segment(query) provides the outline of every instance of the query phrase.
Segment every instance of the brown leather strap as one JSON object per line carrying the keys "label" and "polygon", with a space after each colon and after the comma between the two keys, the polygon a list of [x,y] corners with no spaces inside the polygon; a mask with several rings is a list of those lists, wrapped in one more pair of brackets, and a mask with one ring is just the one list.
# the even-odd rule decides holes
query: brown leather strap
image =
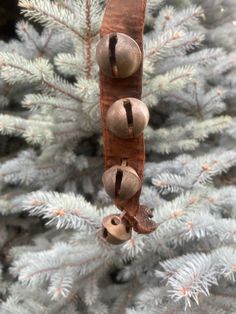
{"label": "brown leather strap", "polygon": [[[144,139],[142,134],[135,138],[127,139],[118,138],[109,131],[106,126],[106,116],[108,108],[118,99],[130,97],[141,99],[142,87],[142,63],[139,70],[131,76],[127,78],[111,78],[104,75],[100,70],[100,105],[102,116],[102,122],[104,145],[105,169],[115,165],[120,165],[123,159],[127,159],[128,165],[135,169],[141,180],[143,180],[144,163],[145,159]],[[108,0],[100,32],[101,37],[110,33],[118,32],[127,34],[136,41],[143,55],[143,35],[146,0]],[[142,219],[150,217],[150,213],[147,214],[143,208],[140,209],[139,200],[141,189],[131,198],[127,201],[114,200],[115,204],[121,209],[126,211],[126,218],[133,226],[136,231],[142,233],[146,230],[141,230],[137,225],[137,220],[135,217],[142,217]]]}

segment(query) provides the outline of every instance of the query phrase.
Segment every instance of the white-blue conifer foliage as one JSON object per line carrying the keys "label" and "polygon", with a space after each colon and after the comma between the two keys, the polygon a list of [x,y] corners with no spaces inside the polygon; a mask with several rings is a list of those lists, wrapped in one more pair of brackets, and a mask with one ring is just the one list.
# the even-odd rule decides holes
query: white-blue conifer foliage
{"label": "white-blue conifer foliage", "polygon": [[[103,239],[101,232],[101,219],[108,214],[118,212],[102,188],[100,179],[103,171],[98,71],[98,67],[95,61],[95,52],[105,1],[97,0],[19,0],[19,6],[27,19],[16,24],[17,38],[8,43],[0,42],[0,104],[2,111],[0,118],[0,134],[23,138],[29,148],[22,148],[17,155],[1,159],[0,170],[1,204],[0,248],[4,246],[9,236],[5,221],[24,212],[25,225],[31,216],[40,216],[46,227],[25,245],[13,245],[9,251],[11,260],[10,273],[18,279],[15,283],[7,280],[0,267],[0,293],[4,296],[0,311],[5,314],[78,313],[183,313],[184,309],[189,313],[232,313],[236,311],[235,295],[236,249],[236,191],[233,167],[236,163],[235,139],[236,135],[235,100],[236,75],[235,32],[223,40],[220,32],[226,30],[229,25],[236,28],[233,11],[235,1],[171,1],[149,0],[146,15],[146,24],[144,40],[144,70],[142,99],[150,108],[151,120],[145,132],[147,159],[141,201],[154,209],[153,214],[159,228],[149,235],[138,235],[133,233],[131,240],[120,246],[112,246]],[[98,147],[96,156],[92,156],[77,148],[87,141]],[[31,24],[31,20],[44,26],[41,31]],[[116,269],[116,281],[111,281],[111,274]],[[225,312],[224,307],[228,302],[229,312]],[[11,109],[11,103],[18,104]]]}

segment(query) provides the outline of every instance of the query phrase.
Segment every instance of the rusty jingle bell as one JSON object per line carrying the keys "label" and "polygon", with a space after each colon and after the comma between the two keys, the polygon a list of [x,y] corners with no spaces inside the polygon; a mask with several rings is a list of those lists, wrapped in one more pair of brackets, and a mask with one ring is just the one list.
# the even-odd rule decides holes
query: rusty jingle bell
{"label": "rusty jingle bell", "polygon": [[129,36],[125,34],[121,33],[111,33],[101,38],[97,46],[96,53],[96,59],[99,66],[102,72],[106,75],[110,77],[117,78],[125,78],[130,76],[137,71],[140,66],[142,59],[142,55],[139,47],[137,43]]}
{"label": "rusty jingle bell", "polygon": [[107,241],[112,244],[121,244],[125,242],[131,238],[131,228],[125,221],[121,219],[120,215],[113,214],[108,216],[103,219],[103,238]]}
{"label": "rusty jingle bell", "polygon": [[109,130],[118,137],[123,138],[131,138],[139,136],[143,131],[147,125],[149,120],[149,112],[147,107],[141,100],[134,98],[127,98],[123,99],[120,99],[113,103],[108,110],[106,120],[106,124]]}

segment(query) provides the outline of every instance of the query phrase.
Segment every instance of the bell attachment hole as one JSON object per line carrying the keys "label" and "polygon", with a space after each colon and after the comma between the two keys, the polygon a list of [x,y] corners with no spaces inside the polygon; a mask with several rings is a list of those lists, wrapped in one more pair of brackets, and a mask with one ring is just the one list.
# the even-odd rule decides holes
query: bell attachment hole
{"label": "bell attachment hole", "polygon": [[109,58],[112,74],[113,76],[117,77],[118,75],[118,70],[116,62],[116,55],[115,51],[116,49],[116,45],[118,41],[117,34],[115,33],[111,33],[109,36]]}
{"label": "bell attachment hole", "polygon": [[120,219],[117,217],[113,217],[111,220],[112,225],[118,225],[120,223]]}
{"label": "bell attachment hole", "polygon": [[116,173],[115,186],[115,196],[116,198],[119,194],[121,188],[121,184],[123,176],[123,171],[119,169],[118,169]]}
{"label": "bell attachment hole", "polygon": [[102,233],[103,238],[107,238],[108,234],[108,232],[106,228],[103,228],[103,235]]}
{"label": "bell attachment hole", "polygon": [[132,105],[130,101],[130,100],[126,99],[128,100],[124,100],[123,105],[125,109],[126,113],[127,121],[129,132],[132,136],[133,132],[133,122],[134,122],[133,120]]}

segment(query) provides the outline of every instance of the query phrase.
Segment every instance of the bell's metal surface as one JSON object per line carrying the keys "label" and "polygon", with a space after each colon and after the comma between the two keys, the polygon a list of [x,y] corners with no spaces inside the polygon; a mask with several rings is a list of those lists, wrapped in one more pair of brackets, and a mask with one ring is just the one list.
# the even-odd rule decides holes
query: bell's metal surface
{"label": "bell's metal surface", "polygon": [[104,218],[102,224],[103,226],[102,235],[106,240],[108,242],[112,244],[121,244],[130,239],[132,230],[130,226],[123,220],[120,217],[120,215],[113,214]]}
{"label": "bell's metal surface", "polygon": [[102,37],[97,45],[96,52],[96,59],[101,71],[106,75],[110,77],[117,78],[125,78],[130,76],[137,71],[141,64],[142,60],[142,54],[140,49],[136,41],[129,36],[125,34],[121,33],[112,33]]}
{"label": "bell's metal surface", "polygon": [[143,131],[147,125],[149,120],[149,112],[147,106],[143,102],[138,99],[134,98],[127,98],[123,99],[120,99],[113,103],[107,111],[106,122],[107,127],[112,133],[118,137],[127,139],[139,136]]}
{"label": "bell's metal surface", "polygon": [[104,186],[105,189],[108,195],[112,198],[118,198],[122,200],[127,200],[129,199],[140,189],[141,185],[141,181],[138,175],[134,169],[128,166],[122,166],[115,165],[104,172],[102,179]]}

